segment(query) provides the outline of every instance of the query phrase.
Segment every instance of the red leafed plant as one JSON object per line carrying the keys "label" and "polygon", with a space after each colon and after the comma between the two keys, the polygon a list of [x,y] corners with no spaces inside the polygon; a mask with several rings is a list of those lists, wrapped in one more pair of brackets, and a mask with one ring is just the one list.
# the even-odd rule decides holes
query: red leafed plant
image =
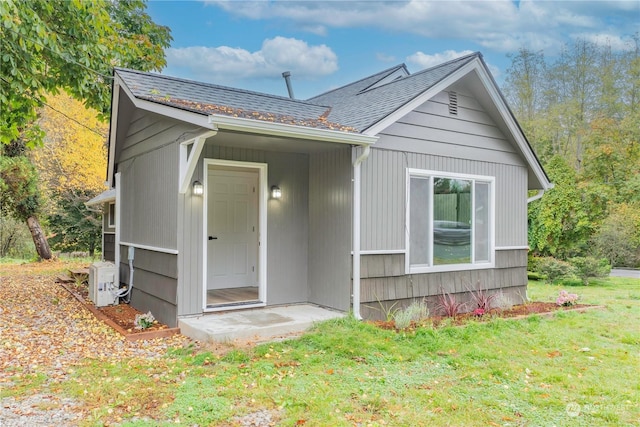
{"label": "red leafed plant", "polygon": [[455,296],[448,293],[441,287],[441,295],[438,295],[438,302],[436,305],[436,310],[442,312],[445,316],[450,317],[455,317],[462,311],[466,304],[466,303],[457,301]]}
{"label": "red leafed plant", "polygon": [[491,309],[491,305],[498,294],[489,294],[487,290],[482,287],[479,281],[476,284],[475,289],[467,288],[469,291],[476,308],[473,313],[474,315],[479,316],[483,315]]}

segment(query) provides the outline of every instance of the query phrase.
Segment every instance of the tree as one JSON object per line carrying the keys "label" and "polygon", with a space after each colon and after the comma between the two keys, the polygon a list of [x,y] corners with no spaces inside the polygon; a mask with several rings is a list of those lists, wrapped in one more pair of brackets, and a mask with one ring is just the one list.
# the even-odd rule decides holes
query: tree
{"label": "tree", "polygon": [[594,244],[598,254],[608,259],[612,266],[640,267],[640,203],[635,205],[631,205],[624,203],[615,207],[611,214],[605,221],[600,229],[593,239]]}
{"label": "tree", "polygon": [[[168,47],[171,40],[169,28],[155,24],[145,12],[145,0],[74,0],[59,2],[43,0],[18,1],[6,0],[0,2],[0,107],[0,139],[3,157],[23,156],[26,150],[42,144],[43,134],[35,123],[38,109],[45,104],[46,93],[57,94],[59,88],[65,88],[71,96],[96,109],[105,119],[109,108],[112,66],[134,67],[141,70],[159,70],[165,65],[164,48]],[[3,160],[2,179],[17,185],[7,185],[8,191],[32,189],[35,193],[25,195],[32,202],[26,219],[40,257],[49,258],[50,252],[37,218],[40,198],[36,186],[29,184],[35,179],[33,171],[14,177],[10,173],[24,172],[29,169],[23,158],[16,163]],[[18,205],[3,206],[16,218],[22,218],[26,215]],[[19,203],[20,199],[16,193],[2,198],[9,203]],[[20,177],[30,180],[19,186],[15,179]],[[8,167],[19,163],[22,168]]]}
{"label": "tree", "polygon": [[544,197],[530,204],[529,209],[529,246],[537,255],[567,258],[579,255],[586,246],[596,224],[592,222],[583,205],[583,195],[578,187],[576,171],[560,156],[555,156],[547,166],[547,170],[555,187],[545,193]]}
{"label": "tree", "polygon": [[50,228],[54,235],[50,239],[53,246],[61,250],[69,251],[88,250],[90,256],[93,256],[96,248],[101,240],[101,216],[97,213],[88,210],[84,204],[88,199],[95,195],[95,192],[84,191],[80,190],[75,190],[66,192],[55,197],[55,209],[53,213],[50,217]]}
{"label": "tree", "polygon": [[32,236],[37,253],[43,259],[51,259],[51,252],[43,231],[37,219],[37,214],[40,208],[40,197],[37,187],[37,173],[33,165],[25,155],[11,157],[7,156],[0,156],[0,205],[5,212],[10,214],[19,221],[26,221]]}
{"label": "tree", "polygon": [[[78,101],[72,98],[65,92],[47,97],[47,107],[41,109],[38,123],[45,132],[44,145],[31,150],[31,156],[40,176],[40,190],[48,202],[43,210],[48,217],[50,230],[53,235],[49,240],[55,249],[67,251],[89,250],[91,257],[101,237],[101,223],[99,214],[87,209],[83,203],[103,191],[107,158],[105,142],[108,125],[98,120],[97,111],[86,108]],[[70,120],[68,116],[73,117],[76,121]]]}
{"label": "tree", "polygon": [[[63,91],[56,95],[51,95],[46,98],[48,107],[41,108],[38,124],[45,132],[44,144],[30,151],[39,174],[43,193],[49,198],[54,194],[66,193],[80,190],[96,194],[105,190],[105,175],[107,159],[106,148],[106,138],[108,127],[105,123],[98,120],[97,111],[86,107]],[[72,121],[68,117],[72,117],[77,121]]]}
{"label": "tree", "polygon": [[[170,45],[171,38],[169,28],[155,24],[145,12],[146,6],[144,0],[75,0],[60,2],[41,0],[22,1],[4,0],[0,5],[1,72],[0,105],[3,112],[0,124],[3,144],[17,139],[26,127],[37,118],[37,110],[44,102],[46,93],[56,94],[59,88],[65,88],[70,94],[103,114],[107,114],[109,107],[112,70],[114,66],[124,66],[144,70],[161,70],[166,63],[163,49]],[[35,139],[24,142],[30,147],[37,145],[41,141]]]}

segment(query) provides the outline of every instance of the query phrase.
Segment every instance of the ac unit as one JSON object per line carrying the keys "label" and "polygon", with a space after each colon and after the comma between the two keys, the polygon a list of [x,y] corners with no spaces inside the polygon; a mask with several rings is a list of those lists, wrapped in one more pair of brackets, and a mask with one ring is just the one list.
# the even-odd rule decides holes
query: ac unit
{"label": "ac unit", "polygon": [[116,274],[116,266],[110,262],[94,262],[89,269],[89,297],[95,306],[100,307],[111,305],[117,305],[119,302],[117,295],[119,287],[115,282]]}

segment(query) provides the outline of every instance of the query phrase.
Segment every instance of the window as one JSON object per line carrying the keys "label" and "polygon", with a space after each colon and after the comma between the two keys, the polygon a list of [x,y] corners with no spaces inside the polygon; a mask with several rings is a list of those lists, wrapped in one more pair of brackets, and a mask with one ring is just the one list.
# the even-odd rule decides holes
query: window
{"label": "window", "polygon": [[115,227],[115,220],[116,222],[115,213],[115,203],[111,202],[113,203],[109,203],[108,208],[108,226],[111,228]]}
{"label": "window", "polygon": [[463,269],[475,266],[484,267],[492,263],[493,231],[493,177],[472,176],[408,169],[408,181],[407,240],[408,244],[407,269],[409,273]]}

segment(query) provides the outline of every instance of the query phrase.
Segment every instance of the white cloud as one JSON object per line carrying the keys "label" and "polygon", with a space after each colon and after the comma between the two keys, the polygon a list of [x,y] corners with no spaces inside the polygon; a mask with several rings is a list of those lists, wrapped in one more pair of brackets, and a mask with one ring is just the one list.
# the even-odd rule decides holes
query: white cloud
{"label": "white cloud", "polygon": [[578,40],[585,40],[599,46],[610,46],[612,50],[617,51],[623,51],[632,49],[633,45],[630,39],[624,39],[616,35],[602,33],[598,34],[594,33],[590,34],[582,33],[580,34],[573,34],[571,37]]}
{"label": "white cloud", "polygon": [[451,50],[447,50],[443,52],[430,55],[419,51],[407,57],[406,61],[411,64],[415,65],[420,69],[426,69],[463,56],[473,53],[471,50],[466,50],[459,52]]}
{"label": "white cloud", "polygon": [[293,22],[300,28],[307,28],[315,34],[322,34],[329,28],[371,27],[416,34],[431,38],[468,40],[486,48],[502,52],[510,52],[522,47],[533,49],[558,49],[573,34],[586,34],[595,36],[606,33],[619,38],[623,35],[634,34],[638,29],[638,22],[628,18],[640,12],[640,1],[602,1],[522,0],[517,3],[510,0],[477,1],[461,0],[358,1],[239,1],[207,0],[208,4],[214,5],[231,14],[251,19],[279,19]]}
{"label": "white cloud", "polygon": [[[417,71],[442,64],[448,61],[473,53],[473,51],[469,50],[459,51],[447,50],[443,52],[432,54],[426,54],[420,51],[417,52],[411,55],[406,58],[407,63],[416,66]],[[489,63],[486,64],[494,78],[498,78],[502,74],[499,68]]]}
{"label": "white cloud", "polygon": [[234,48],[226,46],[213,47],[195,46],[183,48],[170,48],[166,51],[169,68],[186,68],[196,78],[208,81],[227,82],[245,78],[275,78],[280,79],[283,71],[291,71],[298,79],[311,78],[331,74],[338,69],[337,56],[326,44],[311,46],[304,41],[292,38],[278,37],[264,40],[260,50],[253,52],[240,48]]}

